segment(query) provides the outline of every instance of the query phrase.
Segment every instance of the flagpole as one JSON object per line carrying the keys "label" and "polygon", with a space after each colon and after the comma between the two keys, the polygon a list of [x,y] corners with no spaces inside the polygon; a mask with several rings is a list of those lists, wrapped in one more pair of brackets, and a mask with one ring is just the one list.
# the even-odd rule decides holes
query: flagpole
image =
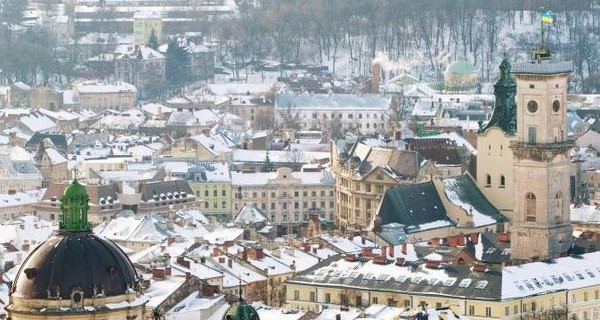
{"label": "flagpole", "polygon": [[[543,18],[540,18],[541,30],[541,45],[540,49],[544,50],[544,23]],[[544,6],[542,2],[541,11],[542,16],[544,12]]]}

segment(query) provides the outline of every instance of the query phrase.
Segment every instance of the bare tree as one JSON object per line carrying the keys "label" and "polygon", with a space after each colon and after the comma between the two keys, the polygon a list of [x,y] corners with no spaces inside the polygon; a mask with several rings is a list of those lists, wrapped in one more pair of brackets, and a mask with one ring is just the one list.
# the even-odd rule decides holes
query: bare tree
{"label": "bare tree", "polygon": [[278,125],[283,128],[291,129],[296,130],[301,130],[300,116],[299,112],[294,104],[290,103],[286,105],[278,111],[279,121]]}
{"label": "bare tree", "polygon": [[302,150],[298,148],[290,148],[287,152],[286,156],[288,161],[291,165],[293,171],[299,171],[301,166],[304,162],[305,155],[303,150]]}

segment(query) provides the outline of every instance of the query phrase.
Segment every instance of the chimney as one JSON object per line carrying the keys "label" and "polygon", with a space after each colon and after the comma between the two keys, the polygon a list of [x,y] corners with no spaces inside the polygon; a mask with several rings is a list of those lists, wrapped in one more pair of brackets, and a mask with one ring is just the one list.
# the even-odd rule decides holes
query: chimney
{"label": "chimney", "polygon": [[203,286],[202,289],[202,296],[205,297],[210,297],[214,296],[214,288],[211,286]]}
{"label": "chimney", "polygon": [[225,259],[227,259],[223,256],[219,256],[218,261],[220,263],[225,263]]}
{"label": "chimney", "polygon": [[202,256],[200,259],[200,262],[203,264],[207,263],[206,262],[206,257]]}
{"label": "chimney", "polygon": [[396,260],[395,264],[398,266],[400,266],[404,265],[405,261],[405,258],[403,257],[397,257]]}
{"label": "chimney", "polygon": [[257,248],[253,249],[255,250],[255,258],[258,260],[260,260],[264,258],[264,255],[263,248]]}
{"label": "chimney", "polygon": [[188,280],[192,278],[190,277],[192,277],[190,272],[185,272],[185,279]]}
{"label": "chimney", "polygon": [[476,262],[473,267],[473,271],[478,272],[485,272],[487,268],[486,264],[480,262]]}
{"label": "chimney", "polygon": [[401,251],[403,255],[406,255],[407,253],[407,245],[406,243],[402,243],[402,247]]}
{"label": "chimney", "polygon": [[365,245],[366,243],[366,238],[367,237],[363,236],[362,235],[361,240],[362,245]]}
{"label": "chimney", "polygon": [[373,257],[373,263],[382,265],[385,264],[386,260],[387,260],[385,255],[378,255]]}
{"label": "chimney", "polygon": [[387,246],[383,245],[381,247],[381,255],[386,256],[387,252]]}
{"label": "chimney", "polygon": [[15,265],[14,261],[5,261],[4,266],[4,270],[5,272],[8,271],[14,267]]}
{"label": "chimney", "polygon": [[470,235],[471,243],[475,245],[475,244],[479,244],[478,243],[479,234],[477,233],[471,233]]}
{"label": "chimney", "polygon": [[321,241],[318,246],[320,248],[318,249],[323,249],[324,247],[323,243]]}
{"label": "chimney", "polygon": [[171,268],[172,267],[168,266],[163,270],[165,270],[164,275],[167,276],[171,276]]}
{"label": "chimney", "polygon": [[167,243],[169,247],[172,243],[176,242],[175,241],[175,237],[174,236],[169,236],[167,239]]}
{"label": "chimney", "polygon": [[29,251],[30,247],[30,244],[28,243],[23,243],[22,246],[21,250],[24,251]]}
{"label": "chimney", "polygon": [[502,233],[498,234],[498,241],[501,242],[510,242],[510,233]]}
{"label": "chimney", "polygon": [[440,239],[438,238],[432,238],[431,241],[430,240],[432,246],[439,246],[440,244]]}
{"label": "chimney", "polygon": [[336,314],[336,316],[335,320],[341,320],[341,314],[337,313],[339,314]]}
{"label": "chimney", "polygon": [[427,260],[426,263],[426,267],[430,269],[438,269],[439,265],[440,265],[440,261],[438,260]]}
{"label": "chimney", "polygon": [[362,256],[367,257],[371,257],[372,255],[372,248],[368,247],[364,247],[363,249],[362,247],[362,253],[361,251]]}
{"label": "chimney", "polygon": [[372,64],[372,83],[371,92],[374,93],[379,93],[380,91],[381,71],[381,66],[379,62],[374,61]]}
{"label": "chimney", "polygon": [[160,248],[161,252],[164,252],[166,248],[164,245],[161,245]]}
{"label": "chimney", "polygon": [[317,254],[318,248],[314,247],[313,249],[312,247],[312,252],[313,254]]}
{"label": "chimney", "polygon": [[447,242],[449,247],[457,247],[458,245],[458,240],[456,236],[452,236],[447,238]]}
{"label": "chimney", "polygon": [[213,250],[212,256],[216,257],[219,256],[220,256],[220,250],[216,247],[214,247]]}
{"label": "chimney", "polygon": [[242,258],[244,261],[248,261],[248,251],[245,247],[242,253]]}
{"label": "chimney", "polygon": [[349,262],[352,262],[356,261],[356,255],[354,254],[349,254],[345,255],[345,260]]}
{"label": "chimney", "polygon": [[388,248],[389,252],[389,256],[393,258],[395,255],[395,247],[393,246],[391,246]]}
{"label": "chimney", "polygon": [[232,267],[232,262],[233,264],[232,258],[228,258],[228,259],[227,263],[229,268],[231,269]]}
{"label": "chimney", "polygon": [[155,279],[164,279],[165,277],[165,269],[163,268],[154,268],[152,271],[152,278]]}
{"label": "chimney", "polygon": [[19,226],[21,230],[24,230],[25,229],[25,225],[24,224],[20,224]]}

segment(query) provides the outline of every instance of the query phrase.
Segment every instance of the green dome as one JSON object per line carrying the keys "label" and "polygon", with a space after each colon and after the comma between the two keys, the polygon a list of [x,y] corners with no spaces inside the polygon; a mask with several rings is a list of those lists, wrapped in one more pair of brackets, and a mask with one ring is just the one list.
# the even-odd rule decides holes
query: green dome
{"label": "green dome", "polygon": [[88,197],[87,192],[84,186],[80,184],[77,180],[74,179],[71,184],[70,184],[64,189],[63,194],[61,198],[61,202],[67,199],[67,198],[72,200],[81,199],[87,199]]}
{"label": "green dome", "polygon": [[448,65],[445,71],[446,74],[474,74],[478,73],[474,65],[469,62],[460,60],[462,61],[456,61]]}
{"label": "green dome", "polygon": [[222,320],[260,320],[259,316],[255,309],[250,305],[246,303],[242,298],[238,303],[232,305],[223,316]]}
{"label": "green dome", "polygon": [[91,231],[91,225],[88,221],[89,199],[86,188],[75,179],[74,179],[65,189],[61,198],[61,210],[62,214],[59,226],[59,232],[63,233],[68,232],[76,232]]}

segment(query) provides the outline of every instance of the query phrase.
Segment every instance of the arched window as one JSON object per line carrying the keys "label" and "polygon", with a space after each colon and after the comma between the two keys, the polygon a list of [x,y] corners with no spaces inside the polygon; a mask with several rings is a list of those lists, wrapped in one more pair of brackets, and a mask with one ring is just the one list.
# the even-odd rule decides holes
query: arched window
{"label": "arched window", "polygon": [[485,185],[486,187],[490,187],[491,185],[491,176],[488,174],[486,174],[485,179]]}
{"label": "arched window", "polygon": [[556,196],[555,197],[556,208],[555,209],[555,222],[557,223],[561,223],[562,221],[562,215],[563,209],[562,211],[563,205],[563,197],[561,192],[557,192]]}
{"label": "arched window", "polygon": [[536,198],[534,194],[530,192],[526,194],[525,199],[525,201],[526,221],[533,222],[537,221],[536,220]]}
{"label": "arched window", "polygon": [[505,186],[505,176],[501,174],[500,177],[500,188],[504,188]]}

